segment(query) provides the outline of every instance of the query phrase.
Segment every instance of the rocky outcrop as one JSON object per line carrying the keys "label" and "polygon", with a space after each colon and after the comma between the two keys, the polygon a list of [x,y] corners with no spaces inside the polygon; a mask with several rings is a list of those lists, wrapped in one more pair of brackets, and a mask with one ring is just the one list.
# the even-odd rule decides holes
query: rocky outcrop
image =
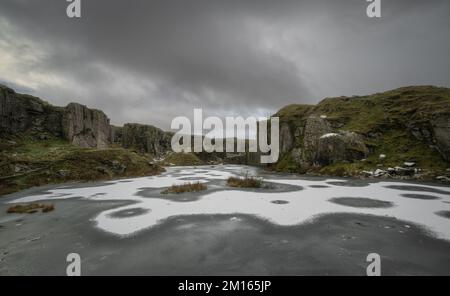
{"label": "rocky outcrop", "polygon": [[107,148],[111,141],[111,128],[109,122],[109,118],[101,111],[93,109],[90,109],[86,106],[75,103],[70,103],[65,109],[63,120],[63,129],[64,137],[75,145],[86,148]]}
{"label": "rocky outcrop", "polygon": [[110,141],[111,132],[108,118],[103,112],[89,108],[80,104],[72,103],[65,107],[55,107],[40,99],[32,96],[20,94],[9,88],[2,86],[0,88],[0,122],[1,126],[0,135],[2,138],[26,136],[39,140],[51,138],[63,138],[68,140],[72,143],[81,147],[92,148],[105,148],[109,145]]}
{"label": "rocky outcrop", "polygon": [[110,138],[112,142],[112,143],[116,144],[120,144],[121,146],[122,141],[123,129],[122,127],[118,127],[118,126],[111,125],[111,134]]}
{"label": "rocky outcrop", "polygon": [[450,114],[442,114],[435,117],[431,122],[432,130],[434,137],[434,141],[442,155],[447,161],[450,161]]}
{"label": "rocky outcrop", "polygon": [[343,130],[338,130],[328,121],[327,116],[315,114],[311,112],[311,108],[306,108],[302,105],[298,110],[304,113],[297,113],[291,119],[281,116],[280,139],[280,152],[282,156],[277,166],[283,169],[289,168],[289,170],[294,169],[300,172],[304,172],[313,167],[322,166],[338,162],[350,162],[365,158],[369,154],[369,150],[365,144],[363,135]]}
{"label": "rocky outcrop", "polygon": [[73,144],[85,148],[106,148],[112,143],[120,145],[126,148],[132,148],[144,152],[159,155],[170,150],[171,134],[149,125],[127,124],[123,127],[112,126],[108,117],[100,110],[91,109],[86,106],[76,103],[71,103],[65,107],[56,107],[49,104],[36,97],[20,94],[9,88],[0,85],[0,138],[10,138],[28,136],[35,139],[60,138],[66,139]]}
{"label": "rocky outcrop", "polygon": [[170,150],[171,134],[149,125],[127,124],[123,127],[112,126],[108,117],[100,110],[91,109],[86,106],[76,103],[71,103],[65,107],[55,107],[36,97],[20,94],[7,87],[0,86],[0,138],[10,138],[26,136],[36,139],[63,138],[75,145],[86,148],[96,148],[101,149],[106,148],[112,143],[144,152],[159,155]]}
{"label": "rocky outcrop", "polygon": [[412,121],[407,124],[407,128],[415,138],[426,143],[431,146],[435,147],[442,157],[448,161],[450,161],[450,114],[444,113],[439,114],[434,114],[431,119],[424,119],[417,121]]}
{"label": "rocky outcrop", "polygon": [[24,134],[41,139],[52,137],[62,137],[62,123],[63,109],[49,105],[49,104],[33,96],[18,94],[13,90],[4,86],[0,86],[0,137],[5,138]]}
{"label": "rocky outcrop", "polygon": [[125,124],[122,130],[122,146],[125,148],[130,148],[135,149],[142,152],[150,153],[156,155],[160,155],[171,149],[171,134],[163,131],[160,129],[149,125],[135,124]]}
{"label": "rocky outcrop", "polygon": [[[301,144],[290,151],[292,160],[300,167],[308,167],[314,165],[326,165],[338,162],[359,160],[367,156],[369,151],[365,144],[362,136],[354,132],[342,131],[333,132],[332,128],[328,121],[324,118],[312,115],[306,118],[304,122],[304,127],[296,127],[299,129],[295,135],[292,134],[288,136],[290,143],[296,142]],[[280,141],[283,142],[285,135],[280,132]]]}
{"label": "rocky outcrop", "polygon": [[331,133],[323,135],[320,137],[317,143],[317,154],[315,160],[317,162],[321,165],[326,165],[338,162],[347,161],[352,161],[364,159],[369,155],[369,151],[365,144],[362,136],[353,132],[341,131],[337,133]]}
{"label": "rocky outcrop", "polygon": [[280,132],[279,130],[280,140],[280,152],[283,153],[290,151],[293,147],[294,143],[294,137],[290,127],[287,123],[282,123],[280,126]]}
{"label": "rocky outcrop", "polygon": [[316,116],[311,116],[306,119],[303,140],[302,159],[306,162],[311,163],[317,161],[318,145],[320,139],[323,135],[331,132],[331,128],[329,124],[326,120]]}
{"label": "rocky outcrop", "polygon": [[[310,171],[315,172],[331,164],[357,162],[358,164],[351,166],[341,166],[342,170],[360,168],[378,169],[386,164],[396,166],[412,161],[429,170],[423,174],[444,173],[450,165],[450,89],[430,86],[415,86],[402,88],[367,96],[363,96],[328,98],[313,106],[297,105],[290,105],[283,108],[274,115],[280,118],[280,135],[281,157],[275,168],[279,170],[302,172]],[[378,155],[387,153],[387,159],[379,159]],[[325,172],[332,172],[339,167],[335,165]],[[397,169],[394,175],[402,175],[403,171]]]}

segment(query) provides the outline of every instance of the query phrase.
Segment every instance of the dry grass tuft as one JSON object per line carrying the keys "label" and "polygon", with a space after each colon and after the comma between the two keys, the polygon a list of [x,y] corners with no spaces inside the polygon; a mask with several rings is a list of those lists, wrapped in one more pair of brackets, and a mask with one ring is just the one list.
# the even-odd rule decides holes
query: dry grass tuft
{"label": "dry grass tuft", "polygon": [[228,185],[232,187],[245,188],[261,188],[263,184],[262,179],[245,175],[246,176],[242,178],[238,177],[232,177],[228,178],[227,183]]}
{"label": "dry grass tuft", "polygon": [[40,209],[42,213],[47,213],[54,210],[55,208],[53,204],[49,204],[49,205],[33,203],[34,204],[17,205],[10,207],[7,211],[7,213],[14,213],[25,214],[23,213],[32,214],[38,212]]}
{"label": "dry grass tuft", "polygon": [[207,189],[207,186],[204,184],[199,182],[193,183],[189,182],[181,185],[173,185],[170,187],[166,189],[161,192],[163,194],[179,194],[189,192],[197,192],[202,191]]}

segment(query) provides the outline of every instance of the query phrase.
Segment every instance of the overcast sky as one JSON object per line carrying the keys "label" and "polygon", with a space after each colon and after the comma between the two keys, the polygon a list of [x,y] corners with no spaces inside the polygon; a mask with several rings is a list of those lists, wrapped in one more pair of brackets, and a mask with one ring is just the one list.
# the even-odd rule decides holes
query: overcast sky
{"label": "overcast sky", "polygon": [[316,103],[325,97],[345,95],[363,95],[408,85],[427,84],[450,87],[450,0],[382,0],[382,19],[369,19],[366,15],[367,2],[363,0],[307,0],[132,0],[82,0],[82,19],[69,19],[66,15],[67,2],[63,0],[0,0],[0,81],[20,91],[38,96],[54,104],[63,106],[74,101],[105,111],[115,125],[129,122],[148,123],[167,129],[173,117],[181,115],[192,115],[194,108],[204,108],[206,115],[260,116],[272,114],[285,105],[292,103]]}

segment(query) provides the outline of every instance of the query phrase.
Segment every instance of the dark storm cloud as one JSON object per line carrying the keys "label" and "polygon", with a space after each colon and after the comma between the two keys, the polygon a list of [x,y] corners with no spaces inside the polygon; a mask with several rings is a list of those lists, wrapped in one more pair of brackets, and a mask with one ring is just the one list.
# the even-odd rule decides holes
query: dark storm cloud
{"label": "dark storm cloud", "polygon": [[208,114],[266,115],[289,103],[314,103],[325,96],[363,94],[410,84],[427,84],[450,85],[450,62],[447,56],[450,51],[448,1],[382,0],[382,18],[378,20],[368,19],[365,13],[367,2],[363,0],[336,1],[208,0],[113,1],[109,0],[82,1],[82,19],[69,19],[65,14],[67,2],[63,0],[26,1],[22,0],[2,0],[0,4],[0,50],[7,53],[0,61],[0,79],[32,89],[36,94],[58,104],[76,101],[105,110],[115,123],[135,121],[154,124],[167,128],[173,116],[191,114],[194,107],[203,107]]}

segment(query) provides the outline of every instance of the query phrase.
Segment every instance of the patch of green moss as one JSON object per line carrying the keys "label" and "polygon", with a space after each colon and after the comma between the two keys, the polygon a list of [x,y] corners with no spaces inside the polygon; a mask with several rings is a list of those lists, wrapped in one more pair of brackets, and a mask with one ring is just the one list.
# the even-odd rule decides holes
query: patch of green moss
{"label": "patch of green moss", "polygon": [[326,114],[331,122],[339,122],[344,125],[340,129],[366,134],[370,132],[382,132],[388,128],[399,128],[408,122],[428,120],[434,115],[438,113],[450,113],[450,90],[446,88],[442,88],[430,86],[415,86],[401,88],[368,96],[328,98],[324,100],[312,109],[312,112],[318,114]]}
{"label": "patch of green moss", "polygon": [[200,165],[204,164],[202,160],[201,160],[193,153],[172,153],[165,157],[163,164],[167,165],[184,166],[191,166]]}
{"label": "patch of green moss", "polygon": [[[413,137],[411,134],[404,130],[390,130],[383,134],[378,142],[374,147],[374,151],[367,159],[367,163],[372,165],[381,164],[386,167],[402,166],[404,162],[415,162],[419,168],[431,169],[439,171],[444,171],[449,165],[442,157],[439,152]],[[386,157],[383,161],[379,160],[379,155],[384,153]]]}
{"label": "patch of green moss", "polygon": [[318,168],[316,172],[320,173],[322,175],[332,176],[343,177],[352,177],[358,176],[361,171],[365,169],[363,168],[365,167],[363,163],[336,163],[320,168]]}
{"label": "patch of green moss", "polygon": [[281,122],[290,122],[302,119],[307,115],[314,106],[310,105],[300,104],[292,104],[284,107],[277,112],[274,116],[275,116],[279,117]]}
{"label": "patch of green moss", "polygon": [[280,172],[284,172],[291,173],[298,172],[300,168],[298,166],[294,161],[291,153],[287,153],[281,157],[279,161],[275,164],[275,170]]}
{"label": "patch of green moss", "polygon": [[151,164],[146,156],[122,148],[110,149],[85,149],[72,145],[65,141],[61,140],[33,141],[24,140],[16,143],[14,149],[5,150],[1,152],[0,173],[0,195],[7,194],[31,187],[58,183],[78,181],[92,181],[160,174],[164,169],[157,165]]}

